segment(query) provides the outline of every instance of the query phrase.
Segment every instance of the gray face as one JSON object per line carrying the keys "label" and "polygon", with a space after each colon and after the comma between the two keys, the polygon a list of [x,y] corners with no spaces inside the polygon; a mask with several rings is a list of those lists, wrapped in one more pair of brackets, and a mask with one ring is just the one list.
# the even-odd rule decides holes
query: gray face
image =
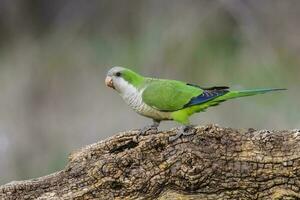
{"label": "gray face", "polygon": [[119,66],[116,66],[112,68],[108,71],[107,76],[113,77],[117,75],[117,73],[119,73],[124,70],[124,68]]}
{"label": "gray face", "polygon": [[125,82],[121,76],[120,76],[122,71],[126,69],[125,68],[117,66],[115,67],[114,67],[108,71],[105,81],[105,83],[107,86],[112,88],[119,92],[121,92],[121,89]]}

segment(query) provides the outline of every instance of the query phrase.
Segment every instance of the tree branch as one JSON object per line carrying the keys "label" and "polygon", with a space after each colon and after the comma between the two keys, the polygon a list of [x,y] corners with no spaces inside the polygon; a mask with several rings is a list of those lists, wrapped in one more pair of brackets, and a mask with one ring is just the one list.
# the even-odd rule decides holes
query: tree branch
{"label": "tree branch", "polygon": [[56,173],[43,177],[26,181],[19,181],[0,186],[0,199],[155,199],[205,199],[300,199],[300,130],[276,131],[237,130],[229,128],[224,128],[213,125],[195,127],[195,134],[181,138],[174,142],[169,142],[168,138],[176,133],[176,129],[143,136],[137,139],[137,131],[129,131],[88,146],[70,155],[69,162],[65,169]]}

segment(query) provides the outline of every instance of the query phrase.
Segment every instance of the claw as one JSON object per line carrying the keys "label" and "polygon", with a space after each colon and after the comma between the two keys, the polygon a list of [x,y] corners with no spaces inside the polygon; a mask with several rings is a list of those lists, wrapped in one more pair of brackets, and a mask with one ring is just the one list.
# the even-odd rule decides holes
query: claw
{"label": "claw", "polygon": [[194,129],[193,127],[195,126],[189,125],[185,126],[180,127],[180,129],[178,130],[176,135],[174,136],[169,137],[169,142],[171,142],[175,141],[179,138],[183,136],[188,136],[194,134]]}
{"label": "claw", "polygon": [[153,133],[157,133],[158,131],[159,122],[157,121],[153,121],[153,124],[151,125],[149,125],[141,129],[138,135],[140,136],[143,135],[147,135],[148,132]]}
{"label": "claw", "polygon": [[153,133],[151,132],[155,132],[155,134],[158,130],[158,128],[154,126],[150,125],[151,126],[147,126],[141,129],[139,133],[139,135],[147,135],[148,132]]}

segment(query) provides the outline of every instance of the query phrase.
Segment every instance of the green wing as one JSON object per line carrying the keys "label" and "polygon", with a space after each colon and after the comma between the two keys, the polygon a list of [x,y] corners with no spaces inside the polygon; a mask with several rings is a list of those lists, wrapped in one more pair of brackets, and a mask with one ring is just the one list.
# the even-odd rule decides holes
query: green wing
{"label": "green wing", "polygon": [[203,91],[200,87],[196,87],[180,81],[170,80],[154,80],[149,82],[146,87],[142,94],[142,98],[145,103],[150,106],[156,109],[163,111],[175,111],[183,108],[190,102],[193,97],[196,97],[203,93]]}

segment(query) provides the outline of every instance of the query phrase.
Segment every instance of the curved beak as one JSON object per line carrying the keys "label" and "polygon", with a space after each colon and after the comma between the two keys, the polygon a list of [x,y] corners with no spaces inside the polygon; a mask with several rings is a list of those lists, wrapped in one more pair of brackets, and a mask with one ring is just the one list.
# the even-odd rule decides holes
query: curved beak
{"label": "curved beak", "polygon": [[114,89],[116,88],[114,87],[112,77],[108,76],[107,76],[105,80],[105,82],[106,86],[110,87]]}

